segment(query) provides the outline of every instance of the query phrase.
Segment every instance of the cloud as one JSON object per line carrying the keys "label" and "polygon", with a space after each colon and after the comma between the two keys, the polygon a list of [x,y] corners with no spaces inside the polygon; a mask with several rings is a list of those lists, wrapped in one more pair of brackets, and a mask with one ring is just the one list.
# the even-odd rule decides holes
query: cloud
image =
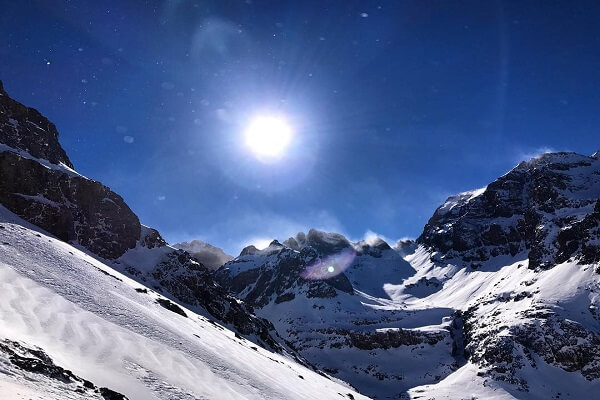
{"label": "cloud", "polygon": [[517,162],[515,163],[519,163],[522,161],[528,161],[533,158],[536,158],[543,154],[548,153],[556,152],[557,150],[547,146],[542,146],[534,149],[523,151],[518,152],[517,159],[513,161]]}
{"label": "cloud", "polygon": [[127,135],[128,136],[124,136],[123,139],[124,142],[129,144],[133,143],[135,139],[134,138],[134,137]]}
{"label": "cloud", "polygon": [[230,117],[228,111],[223,108],[218,108],[217,110],[216,108],[215,114],[217,118],[218,119],[223,122],[230,122]]}
{"label": "cloud", "polygon": [[380,234],[369,229],[368,228],[362,239],[351,239],[352,241],[356,241],[363,240],[369,244],[374,244],[375,240],[379,238],[383,240],[391,246],[393,247],[398,241],[399,240],[405,240],[409,238],[404,237],[399,238],[401,239],[393,239],[382,234]]}
{"label": "cloud", "polygon": [[199,58],[208,54],[217,54],[223,56],[230,55],[236,43],[240,38],[240,29],[234,22],[220,18],[212,17],[203,20],[198,26],[192,37],[190,52],[193,56]]}
{"label": "cloud", "polygon": [[344,228],[336,217],[327,211],[323,210],[315,210],[298,217],[290,217],[270,212],[248,212],[242,215],[234,215],[199,232],[186,232],[166,233],[164,237],[173,242],[190,241],[194,239],[198,239],[219,247],[229,254],[237,256],[243,248],[251,244],[259,248],[265,248],[274,238],[282,242],[300,232],[306,232],[312,228],[344,234]]}

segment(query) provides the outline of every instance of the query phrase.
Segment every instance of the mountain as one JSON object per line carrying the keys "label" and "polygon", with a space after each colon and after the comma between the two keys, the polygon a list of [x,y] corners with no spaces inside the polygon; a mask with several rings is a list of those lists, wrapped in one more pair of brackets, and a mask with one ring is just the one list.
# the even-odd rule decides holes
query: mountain
{"label": "mountain", "polygon": [[200,240],[193,240],[190,242],[180,242],[172,246],[178,249],[185,250],[193,256],[204,265],[213,270],[217,269],[227,262],[233,259],[233,257],[225,253],[222,249]]}
{"label": "mountain", "polygon": [[432,216],[418,240],[418,250],[408,258],[417,271],[415,275],[396,288],[395,299],[421,297],[412,303],[454,308],[456,325],[462,326],[462,351],[467,361],[464,367],[439,384],[412,391],[426,397],[454,398],[453,388],[465,384],[475,375],[480,382],[517,398],[593,398],[600,387],[600,318],[597,312],[600,302],[600,152],[590,157],[571,153],[550,153],[522,163],[483,189],[450,197]]}
{"label": "mountain", "polygon": [[379,398],[395,398],[412,387],[437,381],[459,367],[452,353],[453,340],[450,327],[451,320],[443,320],[453,312],[448,309],[407,309],[404,304],[394,301],[387,293],[387,285],[397,285],[416,272],[398,253],[382,240],[351,242],[339,234],[310,230],[307,234],[301,233],[281,243],[274,241],[267,248],[260,251],[253,247],[245,248],[239,257],[229,262],[216,272],[217,280],[236,296],[253,305],[258,315],[270,320],[288,345],[317,367],[334,376],[350,383],[362,393]]}
{"label": "mountain", "polygon": [[73,170],[73,165],[59,143],[56,127],[38,112],[11,99],[0,84],[0,203],[16,214],[55,235],[62,240],[81,245],[101,257],[112,259],[118,257],[134,246],[140,235],[140,224],[136,215],[130,210],[121,197],[100,183],[84,177]]}
{"label": "mountain", "polygon": [[120,196],[105,186],[78,173],[59,143],[56,127],[38,112],[13,100],[0,84],[0,280],[4,296],[0,312],[0,397],[31,396],[44,399],[67,398],[141,399],[202,398],[311,398],[326,392],[331,396],[362,397],[347,385],[333,381],[302,359],[279,338],[270,322],[256,316],[250,306],[232,296],[215,282],[211,270],[187,252],[168,246],[157,231],[143,225]]}
{"label": "mountain", "polygon": [[401,241],[391,248],[380,239],[374,243],[352,243],[341,235],[312,231],[259,251],[251,247],[217,271],[217,279],[235,295],[254,305],[257,314],[272,321],[280,335],[308,360],[333,375],[351,383],[363,393],[378,398],[409,397],[435,399],[477,398],[528,399],[568,398],[591,398],[600,387],[600,322],[597,311],[600,304],[600,153],[584,156],[571,153],[551,153],[523,162],[485,188],[452,196],[437,209],[416,241]]}
{"label": "mountain", "polygon": [[261,345],[278,351],[282,348],[275,339],[271,337],[272,325],[267,321],[255,317],[251,309],[231,296],[215,283],[209,269],[188,253],[168,246],[156,230],[141,225],[138,218],[118,194],[101,184],[77,173],[58,141],[58,133],[54,125],[34,109],[28,108],[9,97],[0,84],[0,203],[18,216],[69,243],[87,250],[117,270],[162,293],[188,305],[201,307],[215,318]]}
{"label": "mountain", "polygon": [[57,128],[38,112],[11,99],[0,84],[0,287],[0,397],[54,399],[184,399],[207,398],[327,399],[390,398],[437,399],[585,399],[597,397],[600,384],[600,151],[589,157],[573,153],[548,153],[522,163],[483,188],[449,197],[432,215],[417,240],[402,240],[392,246],[378,238],[354,242],[339,234],[314,230],[272,243],[262,251],[249,245],[233,260],[219,249],[199,241],[169,246],[157,230],[143,225],[121,197],[102,184],[79,174],[58,142]]}

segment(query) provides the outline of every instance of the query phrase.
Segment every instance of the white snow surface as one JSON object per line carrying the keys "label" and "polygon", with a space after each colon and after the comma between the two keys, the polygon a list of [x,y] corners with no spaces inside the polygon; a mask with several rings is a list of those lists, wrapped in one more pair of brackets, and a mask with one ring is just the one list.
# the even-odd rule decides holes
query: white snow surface
{"label": "white snow surface", "polygon": [[[136,292],[141,285],[86,254],[25,222],[0,206],[0,329],[0,340],[7,339],[43,349],[56,364],[97,385],[107,387],[135,399],[340,399],[351,394],[356,400],[365,398],[338,380],[331,380],[308,369],[283,356],[269,352],[244,339],[235,338],[234,333],[185,308],[188,319],[155,304],[160,295],[150,289],[145,293]],[[42,375],[34,379],[0,364],[0,398],[79,399],[75,393],[62,393]]]}
{"label": "white snow surface", "polygon": [[41,165],[49,169],[59,171],[65,173],[70,176],[74,177],[78,177],[87,178],[68,166],[63,163],[55,164],[45,159],[38,158],[32,155],[26,151],[21,149],[14,148],[0,142],[0,152],[11,152],[17,154],[22,157],[31,160],[38,162]]}

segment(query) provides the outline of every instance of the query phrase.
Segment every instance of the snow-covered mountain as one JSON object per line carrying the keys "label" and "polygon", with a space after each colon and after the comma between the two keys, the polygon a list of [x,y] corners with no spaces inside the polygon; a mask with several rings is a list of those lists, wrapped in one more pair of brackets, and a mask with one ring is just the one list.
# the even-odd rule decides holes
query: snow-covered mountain
{"label": "snow-covered mountain", "polygon": [[462,327],[463,352],[468,362],[461,370],[440,383],[413,391],[440,398],[454,398],[456,385],[466,385],[475,373],[482,383],[517,398],[570,398],[579,399],[596,397],[600,386],[600,319],[597,310],[600,305],[600,153],[589,157],[571,153],[551,153],[522,163],[483,189],[451,197],[435,212],[418,241],[419,249],[408,257],[418,273],[393,290],[395,299],[405,299],[415,305],[431,305],[456,309],[455,324]]}
{"label": "snow-covered mountain", "polygon": [[101,184],[77,173],[58,141],[58,133],[54,125],[34,109],[29,108],[10,98],[0,84],[0,203],[13,213],[65,241],[88,251],[117,270],[127,274],[143,284],[188,305],[201,307],[213,317],[260,345],[279,351],[283,347],[271,335],[273,328],[269,322],[256,317],[250,308],[230,295],[214,281],[209,269],[188,253],[168,246],[156,230],[141,225],[138,218],[118,194]]}
{"label": "snow-covered mountain", "polygon": [[434,212],[417,241],[403,240],[392,247],[381,239],[353,242],[339,234],[310,230],[259,250],[249,245],[234,260],[218,249],[200,241],[169,246],[156,230],[143,225],[121,197],[109,188],[77,173],[58,141],[58,130],[44,116],[10,98],[0,83],[0,294],[0,398],[81,399],[227,399],[231,398],[308,399],[408,398],[421,399],[595,399],[600,385],[600,154],[550,153],[522,163],[486,187],[451,197]]}
{"label": "snow-covered mountain", "polygon": [[[437,209],[417,241],[401,241],[392,249],[384,243],[351,243],[340,235],[313,231],[270,246],[261,252],[251,247],[216,273],[220,282],[237,295],[255,306],[257,314],[272,321],[279,333],[310,362],[347,381],[369,396],[380,398],[407,396],[418,398],[512,398],[535,399],[560,398],[592,398],[600,387],[600,325],[597,311],[600,300],[600,162],[598,153],[591,157],[568,153],[553,153],[524,162],[483,189],[452,196]],[[410,262],[410,268],[400,260],[401,256]]]}
{"label": "snow-covered mountain", "polygon": [[388,286],[395,287],[414,274],[414,270],[398,253],[382,240],[352,243],[341,235],[311,230],[306,234],[300,233],[282,244],[276,241],[261,252],[252,247],[244,249],[240,256],[226,264],[217,273],[218,281],[238,297],[253,305],[258,315],[270,320],[281,337],[311,363],[336,377],[349,382],[364,394],[381,398],[395,398],[414,386],[437,382],[459,367],[452,353],[453,343],[451,309],[427,307],[408,309],[403,303],[394,301],[387,293]]}

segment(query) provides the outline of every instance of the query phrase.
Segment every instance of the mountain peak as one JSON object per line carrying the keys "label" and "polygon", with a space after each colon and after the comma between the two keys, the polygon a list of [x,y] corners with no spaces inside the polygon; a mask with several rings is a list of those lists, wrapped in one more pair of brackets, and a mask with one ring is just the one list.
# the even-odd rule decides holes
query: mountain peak
{"label": "mountain peak", "polygon": [[[596,216],[589,213],[600,196],[600,165],[595,158],[574,153],[558,152],[545,154],[522,163],[489,185],[485,191],[476,196],[468,193],[452,196],[438,208],[427,224],[418,242],[449,257],[456,256],[475,265],[484,260],[500,255],[514,255],[527,250],[530,268],[547,267],[574,257],[591,261],[600,256],[600,249],[594,243],[592,226]],[[550,246],[544,243],[557,243]]]}
{"label": "mountain peak", "polygon": [[12,149],[26,152],[32,157],[44,160],[56,165],[63,164],[72,169],[73,165],[58,140],[59,135],[55,125],[35,109],[26,106],[11,98],[4,90],[3,86],[0,83],[0,142]]}

